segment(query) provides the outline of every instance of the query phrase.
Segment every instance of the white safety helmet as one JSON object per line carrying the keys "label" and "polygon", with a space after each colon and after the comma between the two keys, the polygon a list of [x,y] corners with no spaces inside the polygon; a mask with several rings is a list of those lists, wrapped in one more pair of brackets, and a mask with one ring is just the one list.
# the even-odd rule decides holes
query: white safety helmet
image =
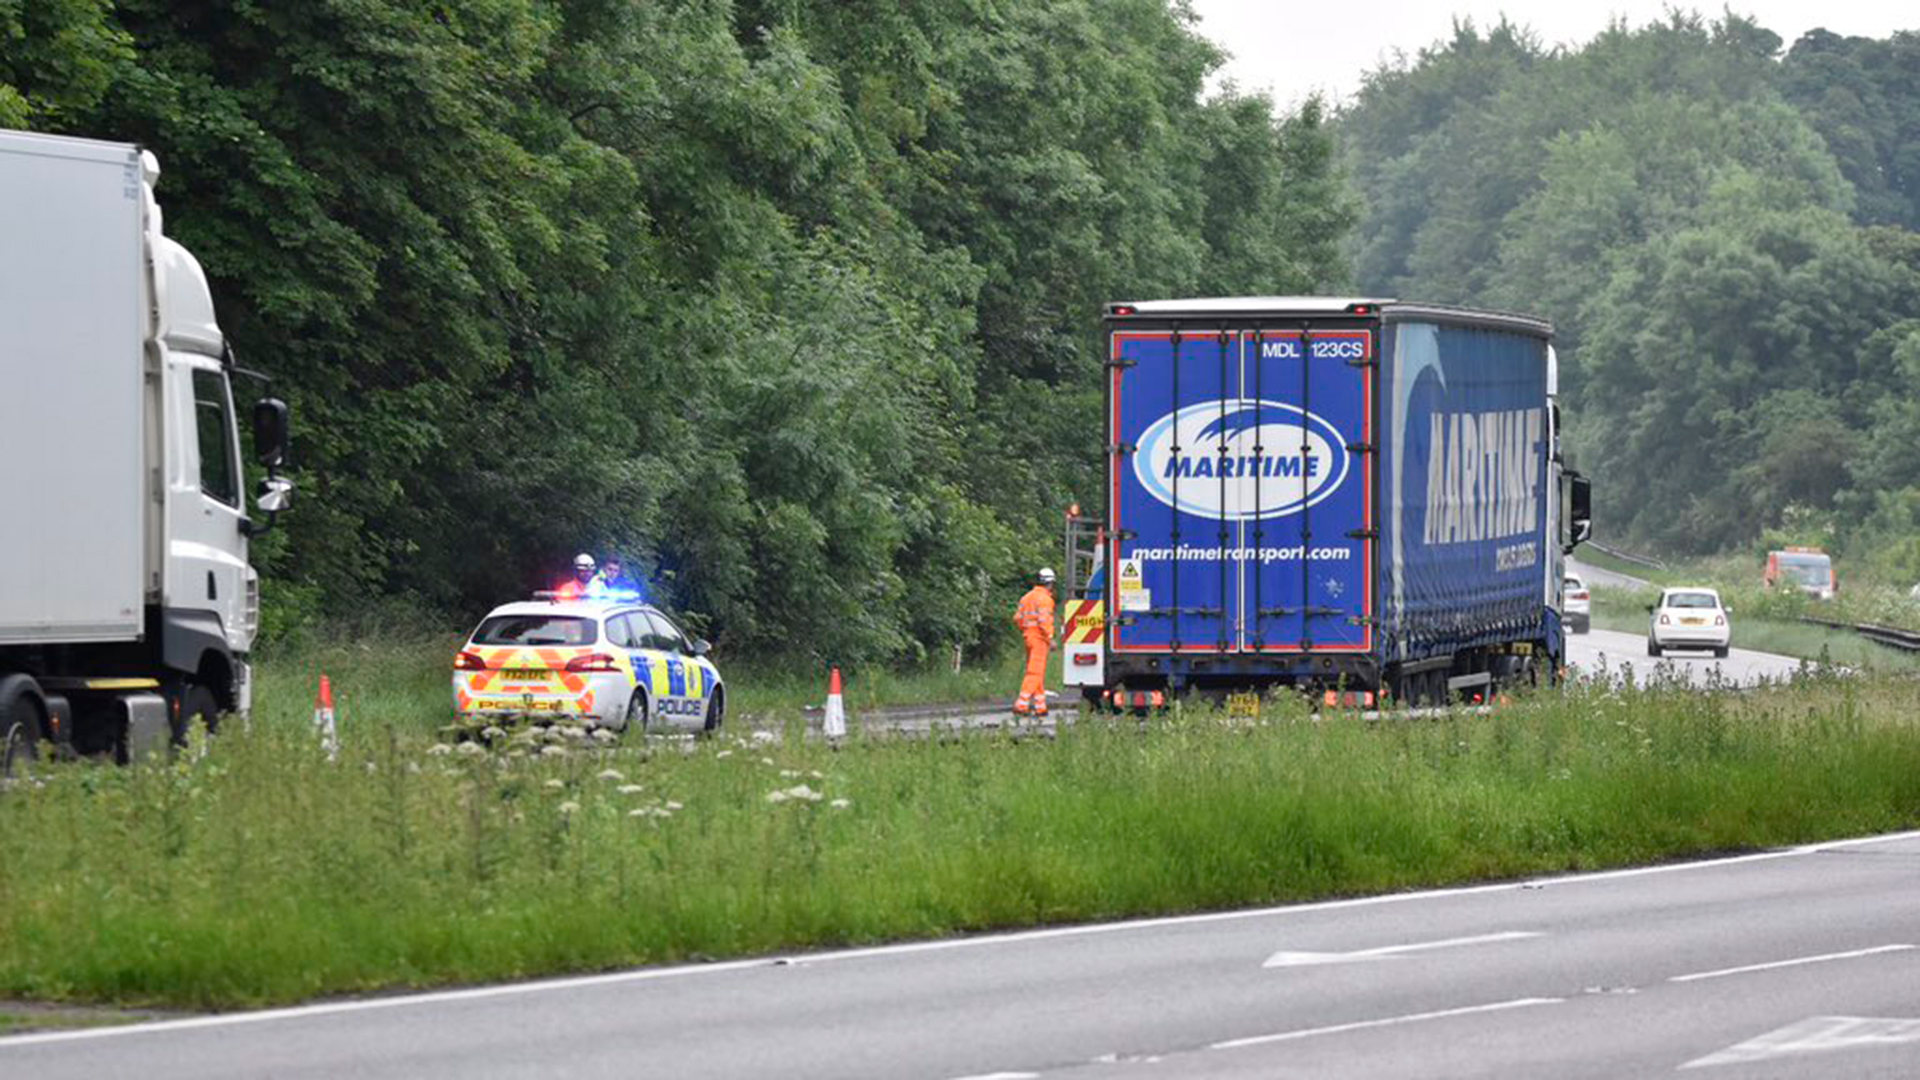
{"label": "white safety helmet", "polygon": [[1044,584],[1054,584],[1056,575],[1052,568],[1044,567],[1038,571],[1037,577],[1039,581]]}
{"label": "white safety helmet", "polygon": [[576,569],[592,569],[596,566],[595,561],[591,555],[586,553],[580,553],[574,560],[574,565]]}

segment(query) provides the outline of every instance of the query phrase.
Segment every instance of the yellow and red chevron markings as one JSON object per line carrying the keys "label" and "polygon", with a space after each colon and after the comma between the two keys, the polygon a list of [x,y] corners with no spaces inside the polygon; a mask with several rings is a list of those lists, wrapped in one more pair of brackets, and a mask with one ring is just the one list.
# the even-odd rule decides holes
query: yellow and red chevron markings
{"label": "yellow and red chevron markings", "polygon": [[1063,644],[1097,643],[1102,640],[1105,630],[1104,599],[1067,601],[1065,609]]}

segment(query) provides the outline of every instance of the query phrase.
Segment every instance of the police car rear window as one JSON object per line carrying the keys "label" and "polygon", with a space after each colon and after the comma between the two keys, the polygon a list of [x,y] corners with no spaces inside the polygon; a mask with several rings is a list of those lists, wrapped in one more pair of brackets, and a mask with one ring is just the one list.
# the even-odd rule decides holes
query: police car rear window
{"label": "police car rear window", "polygon": [[595,642],[597,634],[596,620],[584,617],[551,615],[504,615],[487,618],[473,636],[473,643],[479,645],[519,645],[528,646],[587,645]]}

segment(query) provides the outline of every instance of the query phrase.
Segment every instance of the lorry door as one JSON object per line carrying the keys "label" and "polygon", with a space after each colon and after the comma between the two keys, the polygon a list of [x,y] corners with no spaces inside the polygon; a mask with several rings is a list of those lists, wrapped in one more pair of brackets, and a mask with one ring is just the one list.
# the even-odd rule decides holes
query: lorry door
{"label": "lorry door", "polygon": [[242,538],[242,465],[227,374],[210,359],[202,366],[176,354],[171,407],[177,412],[170,427],[185,436],[178,442],[169,512],[171,516],[167,606],[178,610],[210,612],[218,617],[230,643],[248,618],[246,546]]}
{"label": "lorry door", "polygon": [[1259,331],[1248,335],[1244,394],[1273,419],[1261,438],[1266,462],[1250,483],[1244,605],[1247,651],[1369,651],[1372,646],[1373,614],[1373,335],[1369,330]]}
{"label": "lorry door", "polygon": [[1117,652],[1223,653],[1369,649],[1372,643],[1371,440],[1373,333],[1368,328],[1315,331],[1297,325],[1292,329],[1250,327],[1114,332],[1110,424],[1115,440],[1110,497],[1111,647]]}

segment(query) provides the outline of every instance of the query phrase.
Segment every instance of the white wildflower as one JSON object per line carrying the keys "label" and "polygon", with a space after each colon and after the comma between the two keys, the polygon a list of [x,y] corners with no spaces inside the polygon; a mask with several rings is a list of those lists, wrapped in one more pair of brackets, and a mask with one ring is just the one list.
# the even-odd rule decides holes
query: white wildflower
{"label": "white wildflower", "polygon": [[597,774],[597,778],[604,781],[615,782],[625,781],[625,776],[617,770],[609,768],[603,770]]}
{"label": "white wildflower", "polygon": [[773,803],[781,803],[787,801],[790,796],[786,791],[780,790],[775,790],[767,794],[766,801]]}
{"label": "white wildflower", "polygon": [[684,806],[679,802],[670,800],[665,803],[665,807],[669,812],[683,810]]}
{"label": "white wildflower", "polygon": [[549,745],[542,748],[540,752],[543,757],[563,757],[568,755],[567,748],[557,745]]}
{"label": "white wildflower", "polygon": [[428,749],[427,753],[431,756],[445,756],[450,754],[454,751],[451,745],[444,743],[436,743]]}
{"label": "white wildflower", "polygon": [[808,775],[813,779],[824,779],[823,774],[817,770],[811,770]]}
{"label": "white wildflower", "polygon": [[645,791],[644,785],[636,784],[624,784],[617,789],[620,794],[627,795],[636,794]]}
{"label": "white wildflower", "polygon": [[457,748],[457,752],[466,756],[472,756],[484,753],[484,748],[478,744],[473,742],[461,742]]}
{"label": "white wildflower", "polygon": [[503,729],[497,726],[487,726],[481,733],[482,737],[490,740],[502,738],[506,736],[507,732]]}
{"label": "white wildflower", "polygon": [[724,759],[733,756],[733,750],[729,749],[719,751],[716,755],[716,759]]}
{"label": "white wildflower", "polygon": [[571,800],[561,803],[557,808],[559,813],[563,815],[571,815],[579,811],[580,807],[579,803]]}
{"label": "white wildflower", "polygon": [[816,791],[805,784],[801,784],[786,790],[786,794],[792,799],[813,802],[820,801],[823,797],[822,793]]}
{"label": "white wildflower", "polygon": [[780,774],[782,778],[787,779],[799,778],[802,775],[799,770],[791,769],[782,769]]}
{"label": "white wildflower", "polygon": [[596,727],[591,730],[592,737],[597,741],[605,743],[610,743],[616,741],[619,737],[619,733],[611,729],[600,727]]}
{"label": "white wildflower", "polygon": [[774,732],[762,730],[755,730],[751,736],[751,741],[756,744],[763,744],[775,741],[777,736]]}
{"label": "white wildflower", "polygon": [[836,798],[831,801],[829,805],[835,809],[848,809],[851,805],[851,800],[844,798]]}
{"label": "white wildflower", "polygon": [[772,767],[776,764],[772,758],[764,757],[759,760],[763,766]]}
{"label": "white wildflower", "polygon": [[545,781],[544,786],[549,789],[557,790],[564,789],[566,783],[562,780],[557,778],[553,778]]}

